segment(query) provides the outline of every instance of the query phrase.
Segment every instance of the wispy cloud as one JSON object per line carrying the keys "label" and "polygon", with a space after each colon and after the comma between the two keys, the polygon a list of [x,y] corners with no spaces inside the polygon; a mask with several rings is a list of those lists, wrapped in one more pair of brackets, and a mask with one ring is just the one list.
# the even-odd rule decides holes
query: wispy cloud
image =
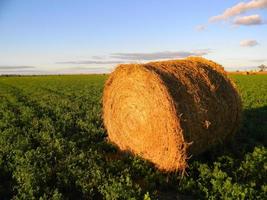
{"label": "wispy cloud", "polygon": [[223,13],[216,16],[211,17],[209,20],[210,22],[214,22],[224,20],[226,20],[234,16],[236,16],[240,14],[244,13],[250,10],[257,9],[262,9],[267,8],[267,0],[252,0],[248,2],[241,2],[231,7],[226,9]]}
{"label": "wispy cloud", "polygon": [[32,66],[0,66],[0,70],[22,70],[33,69],[36,67]]}
{"label": "wispy cloud", "polygon": [[77,67],[72,67],[66,68],[63,70],[97,70],[101,68],[99,67],[90,67],[76,66]]}
{"label": "wispy cloud", "polygon": [[260,16],[258,15],[248,15],[250,16],[236,17],[233,23],[237,25],[259,25],[264,24],[264,23]]}
{"label": "wispy cloud", "polygon": [[126,63],[132,63],[136,62],[149,61],[165,59],[175,59],[184,58],[190,56],[202,56],[206,55],[211,52],[210,51],[209,49],[199,49],[201,50],[187,51],[165,51],[161,52],[143,53],[113,53],[107,56],[92,56],[93,60],[80,60],[64,61],[56,62],[56,64],[60,64],[79,65],[112,65]]}
{"label": "wispy cloud", "polygon": [[15,68],[8,70],[10,69],[6,69],[2,70],[0,67],[0,75],[9,74],[15,74],[28,75],[35,74],[33,75],[44,74],[54,74],[51,72],[39,69],[13,69]]}
{"label": "wispy cloud", "polygon": [[262,63],[267,62],[267,58],[263,59],[265,58],[261,59],[256,59],[250,60],[253,62]]}
{"label": "wispy cloud", "polygon": [[259,45],[259,43],[255,40],[243,40],[240,42],[240,46],[245,47],[253,47],[257,45]]}
{"label": "wispy cloud", "polygon": [[97,65],[110,64],[118,64],[125,63],[125,61],[117,60],[106,60],[102,61],[96,60],[80,60],[78,61],[70,61],[56,62],[56,64],[79,64],[77,65],[84,64],[93,64]]}
{"label": "wispy cloud", "polygon": [[211,51],[208,49],[203,49],[205,50],[186,51],[175,51],[177,52],[172,51],[168,51],[149,53],[117,53],[111,54],[111,57],[114,58],[125,60],[131,60],[138,61],[142,60],[146,61],[151,60],[170,59],[177,59],[186,57],[191,56],[202,56],[207,54]]}
{"label": "wispy cloud", "polygon": [[199,25],[195,27],[196,30],[200,32],[205,30],[206,29],[206,25]]}
{"label": "wispy cloud", "polygon": [[62,74],[85,74],[98,73],[96,74],[103,73],[109,73],[112,69],[113,68],[97,67],[88,67],[78,66],[74,66],[76,67],[71,67],[58,70],[53,73]]}
{"label": "wispy cloud", "polygon": [[92,56],[91,58],[95,60],[101,60],[105,58],[107,56]]}

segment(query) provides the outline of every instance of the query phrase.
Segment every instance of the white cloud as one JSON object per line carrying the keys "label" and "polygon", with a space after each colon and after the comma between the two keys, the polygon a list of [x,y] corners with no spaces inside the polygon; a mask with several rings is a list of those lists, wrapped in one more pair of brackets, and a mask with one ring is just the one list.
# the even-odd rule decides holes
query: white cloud
{"label": "white cloud", "polygon": [[204,31],[206,29],[206,25],[198,25],[197,27],[196,25],[196,30],[200,32],[200,31]]}
{"label": "white cloud", "polygon": [[24,70],[36,68],[33,66],[0,66],[0,70]]}
{"label": "white cloud", "polygon": [[267,59],[265,58],[261,58],[263,59],[254,59],[250,61],[255,62],[262,63],[267,62]]}
{"label": "white cloud", "polygon": [[259,43],[255,40],[243,40],[240,42],[240,46],[245,47],[253,47],[257,45],[259,45]]}
{"label": "white cloud", "polygon": [[[167,59],[175,59],[184,58],[190,56],[202,56],[206,55],[211,52],[210,51],[209,49],[197,49],[199,50],[187,51],[165,51],[161,52],[143,53],[113,53],[106,56],[93,56],[91,57],[96,59],[88,60],[80,60],[64,61],[56,62],[56,64],[80,65],[113,65],[127,63],[133,63],[145,61],[149,61]],[[81,69],[81,68],[74,67],[76,68],[74,69]]]}
{"label": "white cloud", "polygon": [[260,16],[258,15],[248,15],[250,16],[237,17],[235,18],[234,23],[234,24],[239,25],[257,25],[264,24],[264,23]]}
{"label": "white cloud", "polygon": [[210,22],[214,22],[224,20],[226,20],[234,16],[236,16],[250,10],[257,9],[262,9],[267,8],[267,0],[252,0],[248,2],[241,2],[237,4],[232,7],[226,9],[222,14],[215,16],[211,17],[209,20]]}
{"label": "white cloud", "polygon": [[105,60],[101,61],[97,60],[78,60],[76,61],[70,61],[56,62],[56,64],[80,64],[78,65],[83,64],[93,64],[97,65],[108,64],[116,64],[125,63],[125,62],[117,60]]}
{"label": "white cloud", "polygon": [[176,51],[178,52],[168,51],[159,52],[149,53],[117,53],[111,54],[111,57],[124,60],[133,60],[137,61],[146,60],[150,60],[169,59],[175,59],[182,58],[190,56],[202,56],[207,54],[211,51],[209,49],[205,49],[203,50],[185,51]]}

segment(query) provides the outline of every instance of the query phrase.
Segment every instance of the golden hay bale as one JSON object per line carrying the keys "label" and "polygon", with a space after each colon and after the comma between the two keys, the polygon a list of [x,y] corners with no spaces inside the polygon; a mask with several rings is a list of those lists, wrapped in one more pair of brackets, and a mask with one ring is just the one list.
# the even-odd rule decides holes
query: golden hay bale
{"label": "golden hay bale", "polygon": [[203,58],[192,57],[182,60],[178,60],[158,62],[153,62],[145,64],[127,64],[119,65],[116,69],[109,77],[105,85],[103,97],[103,117],[110,141],[114,143],[122,150],[130,151],[154,163],[158,168],[166,171],[183,170],[187,167],[187,159],[191,154],[196,155],[206,150],[213,145],[225,140],[227,137],[232,136],[237,129],[239,124],[241,107],[240,98],[233,83],[228,79],[225,72],[221,66]]}

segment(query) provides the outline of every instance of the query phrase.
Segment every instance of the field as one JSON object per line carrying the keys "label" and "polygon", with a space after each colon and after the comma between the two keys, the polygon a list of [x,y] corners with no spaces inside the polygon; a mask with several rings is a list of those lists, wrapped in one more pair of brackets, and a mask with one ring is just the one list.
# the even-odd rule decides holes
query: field
{"label": "field", "polygon": [[0,77],[0,199],[63,199],[173,199],[177,198],[184,199],[266,199],[267,185],[267,75],[253,75],[247,76],[235,74],[230,76],[236,82],[242,97],[244,111],[242,124],[236,136],[225,144],[220,145],[199,156],[194,156],[189,160],[190,165],[183,177],[178,172],[169,174],[163,173],[155,169],[153,165],[136,157],[118,152],[114,146],[108,143],[106,133],[102,123],[101,114],[101,98],[103,85],[108,75],[41,76],[15,77]]}

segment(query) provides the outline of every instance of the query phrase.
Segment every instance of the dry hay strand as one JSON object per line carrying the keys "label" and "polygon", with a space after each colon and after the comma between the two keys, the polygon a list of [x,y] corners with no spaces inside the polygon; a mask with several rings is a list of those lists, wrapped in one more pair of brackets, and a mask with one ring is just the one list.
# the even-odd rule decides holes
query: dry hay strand
{"label": "dry hay strand", "polygon": [[153,62],[145,64],[123,64],[118,66],[114,72],[112,72],[105,84],[103,98],[103,114],[104,124],[107,130],[110,141],[114,143],[123,151],[129,151],[142,157],[152,162],[160,169],[166,171],[184,171],[187,166],[187,160],[190,155],[196,155],[205,151],[212,146],[224,141],[235,133],[238,127],[240,121],[241,105],[240,98],[235,86],[227,76],[222,66],[206,59],[197,57],[192,57],[182,60],[177,60],[157,62]]}

